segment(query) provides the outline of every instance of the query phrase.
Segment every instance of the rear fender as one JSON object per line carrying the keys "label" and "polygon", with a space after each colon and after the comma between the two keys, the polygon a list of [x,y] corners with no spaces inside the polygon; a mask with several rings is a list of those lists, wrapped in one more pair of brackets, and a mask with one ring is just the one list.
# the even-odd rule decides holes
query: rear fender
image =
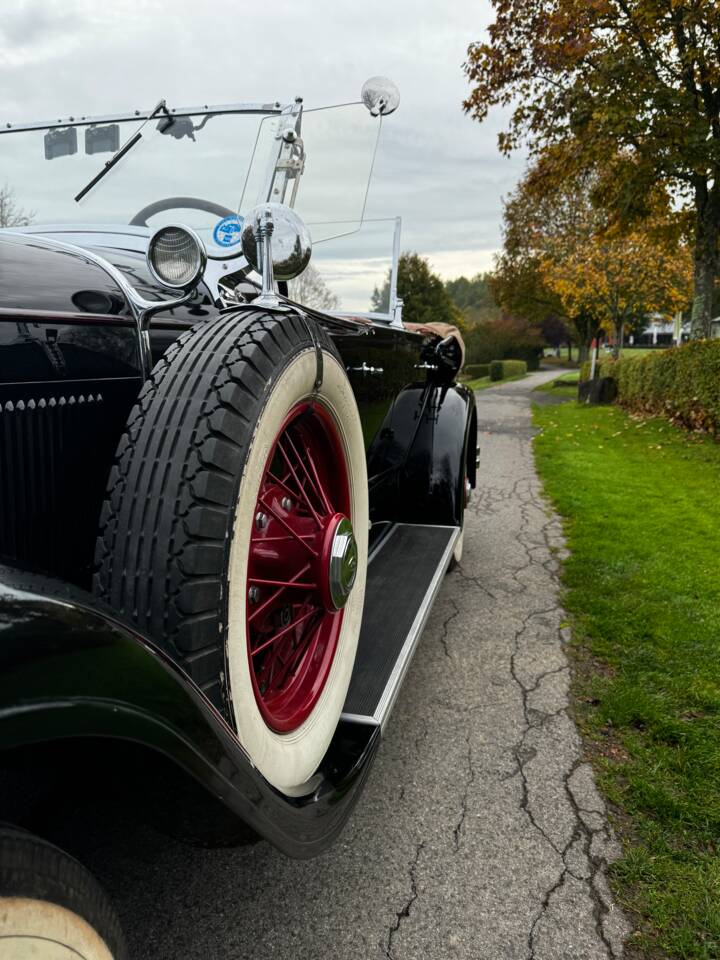
{"label": "rear fender", "polygon": [[398,505],[401,519],[407,522],[453,525],[462,525],[465,503],[464,482],[466,474],[473,488],[476,482],[477,421],[474,394],[462,385],[452,383],[438,385],[428,384],[424,403],[419,417],[414,437],[398,479]]}

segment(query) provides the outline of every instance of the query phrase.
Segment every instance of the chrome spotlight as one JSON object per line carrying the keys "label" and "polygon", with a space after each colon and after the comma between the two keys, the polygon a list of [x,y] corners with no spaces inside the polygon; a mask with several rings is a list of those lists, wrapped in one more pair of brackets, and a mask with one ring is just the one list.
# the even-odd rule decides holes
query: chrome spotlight
{"label": "chrome spotlight", "polygon": [[176,289],[189,290],[197,284],[203,275],[207,260],[207,256],[204,244],[194,231],[181,225],[169,225],[160,228],[153,234],[149,242],[147,254],[147,264],[154,278],[164,286]]}

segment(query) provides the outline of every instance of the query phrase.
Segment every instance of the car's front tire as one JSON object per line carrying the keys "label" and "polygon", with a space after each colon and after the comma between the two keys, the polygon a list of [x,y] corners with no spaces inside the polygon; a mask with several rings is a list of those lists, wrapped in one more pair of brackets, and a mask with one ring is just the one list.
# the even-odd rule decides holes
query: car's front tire
{"label": "car's front tire", "polygon": [[0,960],[126,960],[126,953],[119,921],[107,897],[95,879],[81,864],[56,847],[24,831],[9,827],[0,827]]}
{"label": "car's front tire", "polygon": [[[324,755],[339,720],[353,667],[362,614],[367,556],[368,494],[364,444],[356,402],[341,362],[328,336],[293,314],[277,316],[226,315],[196,328],[174,345],[155,369],[130,418],[111,479],[97,554],[96,591],[168,651],[233,723],[253,763],[271,784],[289,795],[304,792]],[[333,565],[333,556],[340,550],[353,571]],[[318,385],[318,344],[322,354],[322,379]]]}

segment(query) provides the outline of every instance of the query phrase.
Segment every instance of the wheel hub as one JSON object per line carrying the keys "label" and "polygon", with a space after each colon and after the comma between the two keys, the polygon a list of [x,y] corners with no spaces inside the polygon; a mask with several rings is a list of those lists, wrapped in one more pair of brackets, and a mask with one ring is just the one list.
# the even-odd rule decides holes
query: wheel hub
{"label": "wheel hub", "polygon": [[346,516],[338,518],[333,518],[336,522],[330,525],[329,552],[327,564],[328,585],[327,592],[332,609],[339,610],[345,606],[355,582],[357,572],[358,550],[351,522]]}

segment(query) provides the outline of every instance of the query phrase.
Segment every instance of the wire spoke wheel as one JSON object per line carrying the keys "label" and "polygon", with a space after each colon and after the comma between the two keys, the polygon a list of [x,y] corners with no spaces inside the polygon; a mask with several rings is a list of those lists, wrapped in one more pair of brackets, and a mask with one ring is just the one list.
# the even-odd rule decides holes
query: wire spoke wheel
{"label": "wire spoke wheel", "polygon": [[268,726],[280,734],[296,730],[311,713],[323,689],[333,661],[344,612],[333,595],[332,552],[340,531],[347,525],[351,507],[348,471],[344,450],[331,416],[320,403],[304,401],[291,408],[274,442],[261,480],[248,559],[247,640],[253,689],[260,712]]}

